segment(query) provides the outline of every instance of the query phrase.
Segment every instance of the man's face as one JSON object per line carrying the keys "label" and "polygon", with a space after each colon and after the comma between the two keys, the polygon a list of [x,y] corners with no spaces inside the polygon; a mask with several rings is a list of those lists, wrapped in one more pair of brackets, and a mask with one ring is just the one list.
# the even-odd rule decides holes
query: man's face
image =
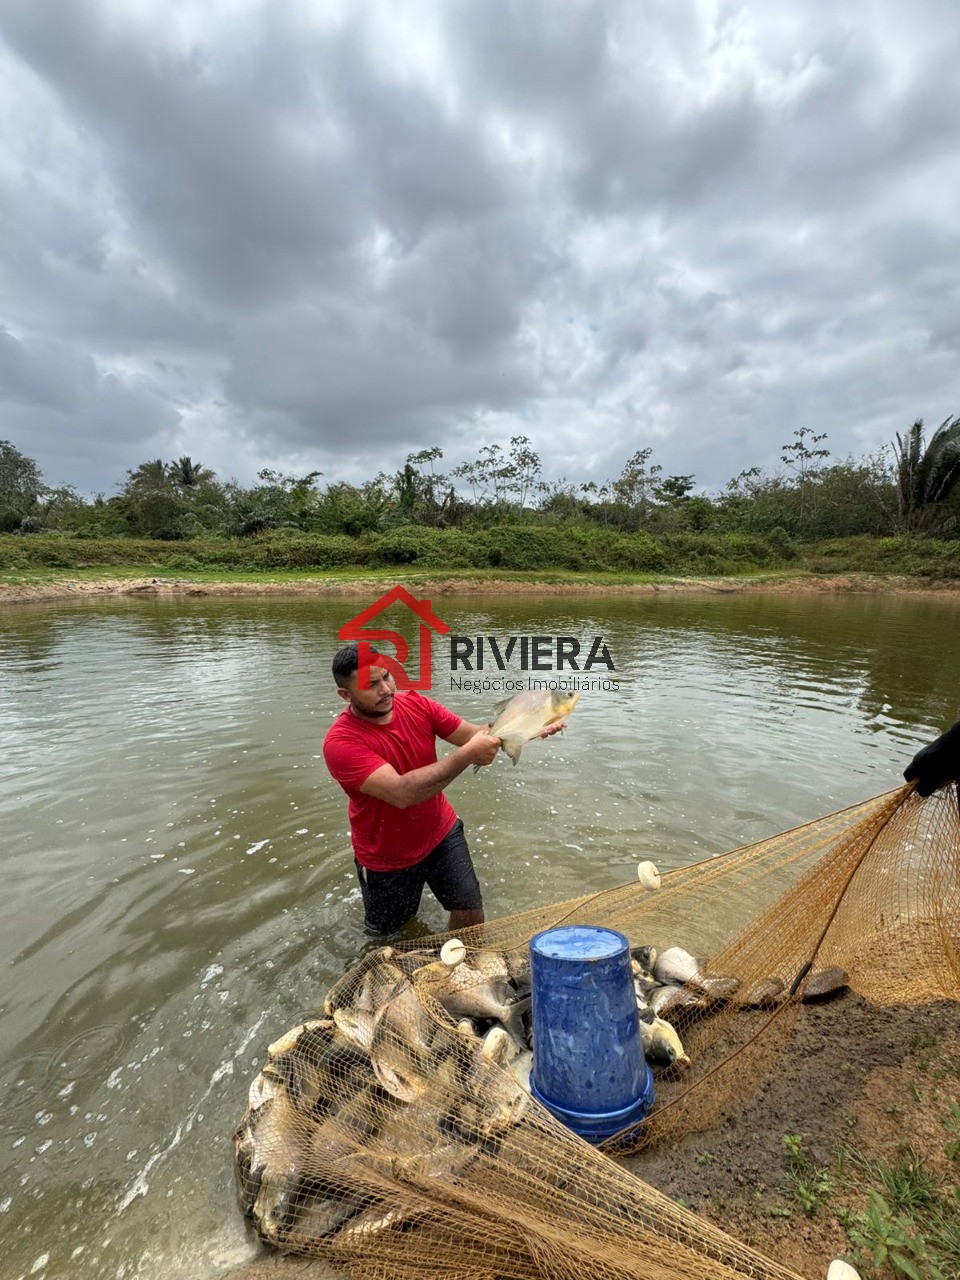
{"label": "man's face", "polygon": [[369,669],[369,689],[362,689],[359,685],[359,671],[352,673],[349,686],[337,689],[339,696],[349,702],[355,712],[364,717],[374,719],[383,719],[392,713],[396,688],[393,676],[383,668],[372,665]]}

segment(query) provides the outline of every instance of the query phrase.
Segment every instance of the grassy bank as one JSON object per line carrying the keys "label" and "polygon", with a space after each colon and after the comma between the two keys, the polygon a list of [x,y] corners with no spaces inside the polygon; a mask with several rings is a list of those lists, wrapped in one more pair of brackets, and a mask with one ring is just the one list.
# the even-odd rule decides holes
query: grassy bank
{"label": "grassy bank", "polygon": [[653,537],[645,533],[625,534],[595,528],[500,525],[485,530],[431,529],[413,526],[353,538],[278,531],[244,539],[211,538],[172,542],[127,538],[101,539],[45,535],[0,535],[0,581],[43,581],[69,574],[117,577],[150,574],[243,579],[267,574],[276,581],[287,575],[376,576],[410,570],[483,576],[515,574],[523,578],[586,575],[625,582],[647,577],[733,577],[782,572],[834,575],[852,573],[904,575],[930,579],[960,579],[960,540],[858,537],[811,544],[796,544],[785,535],[705,534],[686,533]]}

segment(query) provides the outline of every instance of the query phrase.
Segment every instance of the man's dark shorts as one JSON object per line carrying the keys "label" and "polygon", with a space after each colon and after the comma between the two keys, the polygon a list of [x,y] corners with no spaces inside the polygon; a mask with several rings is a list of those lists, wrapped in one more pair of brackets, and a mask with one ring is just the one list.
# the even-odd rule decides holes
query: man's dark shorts
{"label": "man's dark shorts", "polygon": [[481,892],[464,834],[463,822],[459,819],[444,838],[421,862],[407,868],[391,872],[380,872],[364,868],[355,860],[365,911],[366,927],[379,935],[395,932],[417,913],[424,885],[429,887],[443,908],[447,910],[479,910],[482,906]]}

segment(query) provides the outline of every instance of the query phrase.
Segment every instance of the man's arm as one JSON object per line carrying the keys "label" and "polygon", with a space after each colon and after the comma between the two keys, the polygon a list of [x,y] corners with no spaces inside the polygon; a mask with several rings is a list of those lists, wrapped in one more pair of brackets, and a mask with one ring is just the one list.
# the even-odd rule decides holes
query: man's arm
{"label": "man's arm", "polygon": [[[361,791],[401,809],[420,803],[437,795],[455,778],[471,765],[489,765],[496,756],[500,746],[499,739],[490,737],[485,728],[471,725],[473,733],[466,735],[467,740],[440,761],[403,774],[398,774],[392,765],[386,764],[370,774],[360,787]],[[456,732],[465,727],[461,725]]]}
{"label": "man's arm", "polygon": [[463,719],[459,726],[448,736],[443,740],[457,747],[463,746],[476,734],[486,727],[474,724]]}

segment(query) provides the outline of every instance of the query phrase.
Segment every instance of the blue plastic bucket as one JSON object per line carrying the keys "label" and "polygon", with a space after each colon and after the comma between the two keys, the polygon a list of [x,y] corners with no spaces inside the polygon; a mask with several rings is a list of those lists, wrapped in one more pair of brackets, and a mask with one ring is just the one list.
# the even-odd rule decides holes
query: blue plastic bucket
{"label": "blue plastic bucket", "polygon": [[591,926],[564,926],[540,932],[531,939],[533,1062],[530,1091],[549,1111],[585,1140],[597,1143],[644,1118],[653,1103],[653,1079],[643,1053],[627,937],[615,930]]}

